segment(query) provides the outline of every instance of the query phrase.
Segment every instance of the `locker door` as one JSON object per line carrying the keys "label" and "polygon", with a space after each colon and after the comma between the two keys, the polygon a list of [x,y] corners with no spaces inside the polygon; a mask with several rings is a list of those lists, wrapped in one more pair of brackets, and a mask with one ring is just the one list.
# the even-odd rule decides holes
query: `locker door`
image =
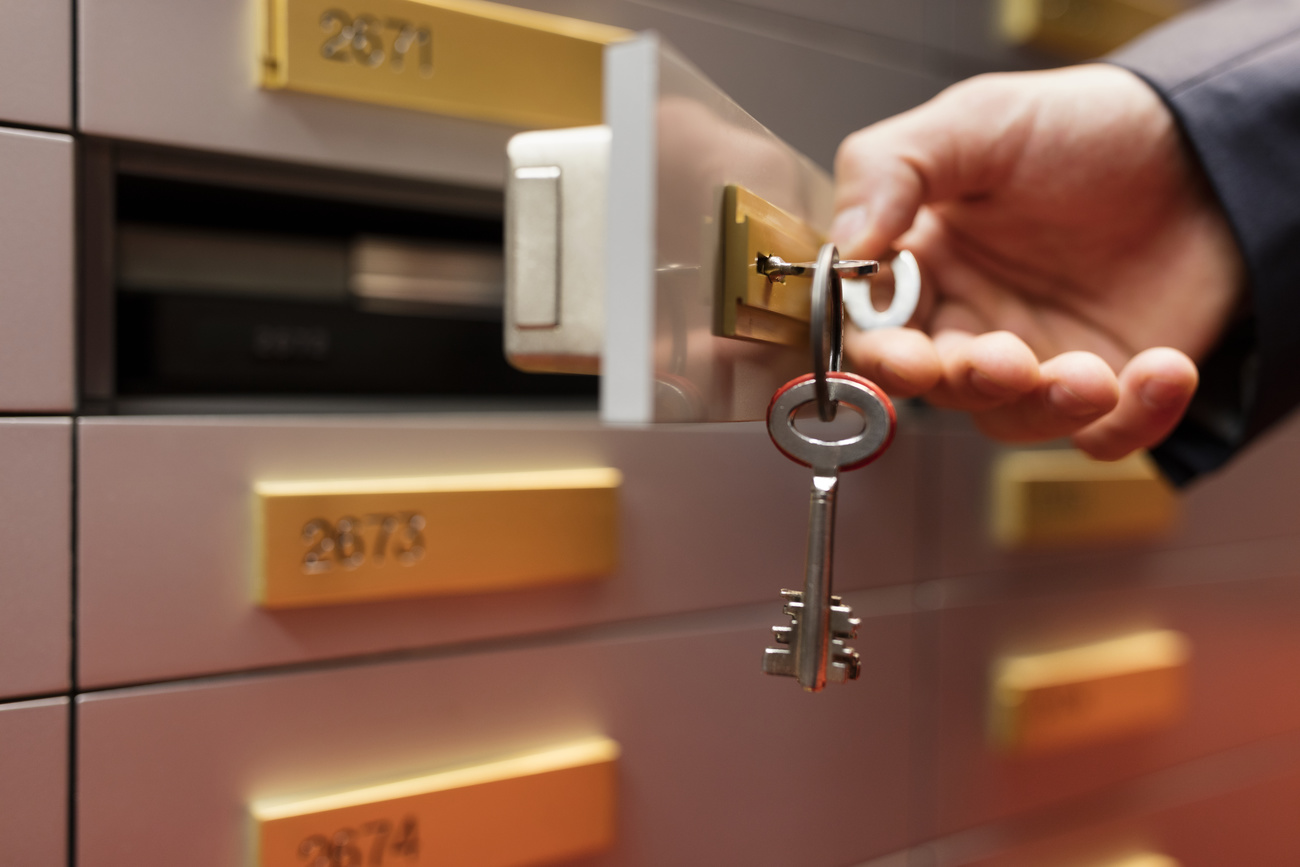
{"label": "locker door", "polygon": [[[795,263],[815,259],[832,217],[832,181],[824,170],[772,133],[658,37],[650,34],[605,47],[605,127],[527,133],[511,141],[512,172],[507,186],[507,355],[527,370],[601,373],[601,417],[615,423],[730,421],[761,419],[775,390],[787,380],[813,369],[809,333],[812,275],[766,277],[769,256]],[[889,324],[903,324],[910,315],[903,271],[896,268],[897,286]],[[868,280],[845,280],[849,303],[870,304]]]}

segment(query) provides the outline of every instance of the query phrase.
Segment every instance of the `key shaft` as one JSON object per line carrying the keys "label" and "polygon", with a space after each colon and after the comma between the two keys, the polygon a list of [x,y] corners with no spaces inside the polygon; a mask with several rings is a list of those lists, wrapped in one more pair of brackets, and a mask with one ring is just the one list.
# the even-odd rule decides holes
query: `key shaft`
{"label": "key shaft", "polygon": [[829,645],[832,569],[838,476],[838,472],[822,470],[814,473],[811,489],[805,577],[802,598],[801,625],[796,655],[799,684],[807,690],[817,691],[825,687]]}

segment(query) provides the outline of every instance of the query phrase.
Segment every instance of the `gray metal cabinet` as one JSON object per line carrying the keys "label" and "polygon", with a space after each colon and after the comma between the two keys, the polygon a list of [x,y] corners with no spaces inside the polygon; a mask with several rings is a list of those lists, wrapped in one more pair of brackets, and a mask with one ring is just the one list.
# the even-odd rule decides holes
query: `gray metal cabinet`
{"label": "gray metal cabinet", "polygon": [[[761,602],[779,620],[779,589],[802,585],[808,472],[778,454],[760,424],[631,430],[603,428],[593,419],[503,414],[492,417],[320,418],[86,418],[79,425],[80,674],[84,685],[101,686],[444,644],[602,622]],[[614,575],[594,582],[524,591],[279,611],[260,610],[253,600],[254,482],[365,478],[612,466],[623,472],[620,567]],[[841,503],[837,586],[844,590],[907,583],[912,575],[915,444],[905,435],[872,468],[846,476]]]}
{"label": "gray metal cabinet", "polygon": [[263,675],[95,693],[79,698],[77,863],[86,867],[189,865],[223,867],[245,864],[248,802],[394,780],[599,735],[620,743],[618,838],[614,852],[582,863],[609,865],[709,864],[828,865],[851,863],[902,846],[908,837],[908,617],[867,617],[860,643],[865,670],[859,683],[809,697],[789,680],[766,677],[758,669],[768,612],[748,610],[591,635],[572,644],[499,643],[489,650],[294,674]]}
{"label": "gray metal cabinet", "polygon": [[0,319],[0,412],[67,412],[74,407],[74,242],[73,141],[69,136],[0,129],[0,198],[7,204],[0,212],[0,308],[6,312]]}
{"label": "gray metal cabinet", "polygon": [[0,547],[5,551],[5,564],[0,570],[0,697],[55,693],[67,689],[69,682],[71,630],[71,540],[72,428],[70,419],[8,419],[0,419]]}
{"label": "gray metal cabinet", "polygon": [[71,125],[72,73],[72,3],[68,0],[10,0],[5,5],[5,26],[0,33],[0,79],[5,85],[0,90],[0,121],[63,129]]}
{"label": "gray metal cabinet", "polygon": [[31,867],[63,867],[67,862],[68,749],[68,698],[55,698],[0,705],[0,818],[0,839],[4,840],[6,863]]}

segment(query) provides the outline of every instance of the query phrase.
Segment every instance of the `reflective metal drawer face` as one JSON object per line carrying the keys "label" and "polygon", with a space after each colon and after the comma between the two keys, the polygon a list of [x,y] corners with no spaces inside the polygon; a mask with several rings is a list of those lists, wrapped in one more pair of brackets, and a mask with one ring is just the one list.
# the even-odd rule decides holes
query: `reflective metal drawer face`
{"label": "reflective metal drawer face", "polygon": [[67,129],[71,121],[72,37],[71,4],[44,0],[12,0],[5,5],[6,26],[0,34],[0,80],[6,83],[0,94],[0,120],[45,127]]}
{"label": "reflective metal drawer face", "polygon": [[[436,645],[578,625],[762,602],[779,615],[778,591],[802,581],[808,494],[806,472],[778,454],[760,425],[623,430],[603,428],[595,419],[507,415],[478,417],[85,419],[79,424],[80,672],[83,683],[101,686]],[[620,471],[617,569],[602,578],[562,586],[276,611],[257,606],[255,569],[255,483],[415,477],[585,468],[606,467]],[[870,471],[846,477],[840,505],[837,589],[907,583],[913,574],[914,442],[904,435]],[[366,525],[365,545],[374,542],[375,526]],[[342,512],[318,516],[337,524]]]}
{"label": "reflective metal drawer face", "polygon": [[22,206],[0,209],[0,308],[6,312],[0,320],[0,412],[68,412],[74,405],[74,312],[73,141],[68,136],[0,129],[0,200]]}
{"label": "reflective metal drawer face", "polygon": [[[500,185],[502,172],[500,156],[512,129],[502,125],[438,117],[404,110],[303,94],[260,90],[256,85],[261,49],[258,38],[257,3],[234,0],[163,2],[156,0],[95,0],[79,6],[80,123],[83,130],[90,134],[426,178],[430,177],[483,186]],[[145,51],[122,51],[123,44],[148,44]]]}
{"label": "reflective metal drawer face", "polygon": [[1244,751],[1148,780],[1095,801],[1090,817],[1078,816],[1073,827],[1022,821],[1018,827],[1000,826],[997,855],[935,851],[934,867],[1039,867],[1056,864],[1065,867],[1191,867],[1226,864],[1292,864],[1300,860],[1300,832],[1294,820],[1295,803],[1300,802],[1300,773],[1295,738],[1261,747],[1254,755]]}
{"label": "reflective metal drawer face", "polygon": [[[1300,694],[1286,685],[1300,665],[1300,583],[1294,575],[1295,545],[1286,550],[1199,549],[1143,558],[1106,571],[1110,586],[1063,587],[1054,593],[1045,582],[1069,580],[1067,575],[1039,575],[1033,586],[1022,584],[1016,598],[981,598],[977,587],[953,587],[953,606],[936,613],[939,664],[924,686],[938,723],[936,810],[940,833],[1007,818],[1045,805],[1102,791],[1128,779],[1300,728]],[[990,692],[1006,658],[1058,653],[1112,639],[1131,641],[1165,635],[1177,642],[1178,683],[1152,682],[1146,689],[1177,688],[1176,708],[1152,710],[1139,702],[1124,717],[1101,681],[1085,678],[1065,697],[1077,701],[1069,744],[1062,738],[1049,749],[1015,751],[988,728],[997,702]],[[1263,577],[1225,582],[1219,576],[1226,567]],[[1053,708],[1057,728],[1070,725],[1069,708]],[[1141,648],[1127,648],[1125,662],[1136,665]],[[1154,659],[1146,668],[1154,675],[1170,663]],[[1002,580],[1003,593],[1016,580]]]}
{"label": "reflective metal drawer face", "polygon": [[[1208,545],[1251,544],[1253,540],[1296,538],[1300,520],[1300,422],[1293,422],[1246,453],[1227,468],[1177,495],[1178,514],[1170,531],[1145,539],[1120,538],[1079,542],[1055,549],[1046,545],[1035,551],[1005,551],[995,539],[995,520],[991,512],[996,463],[1005,450],[975,433],[960,419],[944,416],[940,422],[952,429],[928,441],[937,452],[935,462],[944,487],[929,511],[934,517],[930,531],[938,533],[937,576],[947,578],[1001,570],[1020,572],[1048,571],[1102,556],[1124,563],[1157,550],[1185,550]],[[1229,565],[1220,577],[1244,577]]]}
{"label": "reflective metal drawer face", "polygon": [[0,550],[4,551],[4,565],[0,575],[0,697],[53,693],[66,689],[69,681],[71,626],[71,542],[72,427],[69,419],[10,419],[0,419],[0,530]]}
{"label": "reflective metal drawer face", "polygon": [[[82,697],[79,709],[79,863],[85,867],[172,867],[241,867],[246,864],[250,803],[372,785],[539,751],[592,737],[607,737],[619,745],[617,837],[608,863],[682,864],[853,864],[904,845],[908,826],[908,619],[904,616],[867,617],[862,629],[863,677],[853,685],[812,699],[757,669],[767,612],[746,609],[648,633],[605,631],[603,638],[571,644],[500,649],[403,662],[105,692]],[[791,732],[804,732],[820,745],[813,753],[789,748]]]}
{"label": "reflective metal drawer face", "polygon": [[64,867],[67,863],[68,699],[57,698],[0,705],[0,818],[0,839],[4,840],[5,862],[30,867]]}

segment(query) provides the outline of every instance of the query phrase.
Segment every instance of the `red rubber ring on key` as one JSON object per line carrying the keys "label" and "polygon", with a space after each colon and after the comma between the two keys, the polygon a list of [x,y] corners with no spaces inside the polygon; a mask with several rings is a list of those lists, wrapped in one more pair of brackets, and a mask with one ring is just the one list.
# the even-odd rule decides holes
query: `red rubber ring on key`
{"label": "red rubber ring on key", "polygon": [[[889,419],[889,429],[886,437],[880,447],[863,460],[838,468],[839,471],[851,471],[865,466],[880,458],[892,443],[896,432],[897,424],[896,412],[892,402],[882,389],[873,382],[859,375],[841,371],[831,371],[826,373],[827,379],[837,379],[855,382],[868,388],[886,409]],[[769,403],[766,415],[770,424],[772,411],[780,397],[791,389],[816,378],[814,373],[809,373],[789,381],[778,389]],[[781,453],[794,462],[810,468],[812,464],[793,455],[773,439],[774,444]],[[810,400],[801,406],[814,401]]]}

